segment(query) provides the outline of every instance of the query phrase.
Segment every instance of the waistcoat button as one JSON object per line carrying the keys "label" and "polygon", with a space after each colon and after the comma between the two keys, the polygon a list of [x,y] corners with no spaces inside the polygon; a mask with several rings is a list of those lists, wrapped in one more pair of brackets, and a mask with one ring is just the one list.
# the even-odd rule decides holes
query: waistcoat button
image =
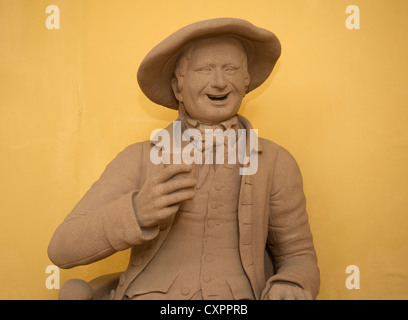
{"label": "waistcoat button", "polygon": [[222,189],[222,187],[221,183],[215,183],[214,186],[214,188],[218,191]]}
{"label": "waistcoat button", "polygon": [[181,291],[182,295],[188,295],[190,292],[190,288],[186,287],[182,287],[184,288],[181,288]]}
{"label": "waistcoat button", "polygon": [[207,221],[207,226],[211,228],[215,227],[216,225],[215,221],[210,219],[210,220]]}
{"label": "waistcoat button", "polygon": [[205,257],[205,260],[208,262],[212,262],[213,261],[213,257],[209,254],[208,253]]}

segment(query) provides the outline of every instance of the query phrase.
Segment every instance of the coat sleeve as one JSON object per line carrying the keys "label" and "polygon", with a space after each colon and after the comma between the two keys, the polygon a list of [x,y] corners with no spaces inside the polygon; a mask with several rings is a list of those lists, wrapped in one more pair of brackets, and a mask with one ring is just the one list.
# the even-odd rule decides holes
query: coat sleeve
{"label": "coat sleeve", "polygon": [[132,199],[138,194],[143,180],[143,143],[138,143],[130,146],[123,151],[108,165],[98,181],[96,181],[56,230],[50,242],[48,249],[49,258],[53,263],[62,268],[68,268],[91,263],[104,258],[116,252],[152,239],[158,235],[159,226],[149,229],[142,229],[137,222]]}
{"label": "coat sleeve", "polygon": [[268,292],[274,282],[283,281],[294,283],[298,285],[312,294],[313,298],[317,296],[320,284],[319,271],[317,264],[317,259],[309,224],[306,209],[306,202],[303,190],[303,183],[301,174],[298,166],[295,160],[287,150],[279,148],[275,164],[273,176],[273,184],[269,202],[270,210],[268,226],[268,237],[267,244],[268,248],[271,252],[276,274],[267,280],[263,296]]}

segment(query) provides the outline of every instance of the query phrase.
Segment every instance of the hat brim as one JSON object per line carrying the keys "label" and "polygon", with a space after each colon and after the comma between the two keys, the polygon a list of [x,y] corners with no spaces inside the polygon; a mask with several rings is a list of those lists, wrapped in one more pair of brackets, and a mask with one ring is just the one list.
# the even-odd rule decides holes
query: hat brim
{"label": "hat brim", "polygon": [[201,21],[189,25],[175,32],[168,37],[151,50],[142,62],[138,70],[137,77],[139,85],[144,94],[152,101],[160,105],[173,109],[178,109],[178,102],[174,95],[171,84],[177,60],[186,45],[196,40],[223,35],[233,36],[241,39],[248,56],[248,70],[250,77],[250,83],[247,92],[249,92],[261,85],[269,76],[273,69],[281,53],[281,46],[279,40],[272,32],[255,26],[247,21],[233,18],[220,18]]}

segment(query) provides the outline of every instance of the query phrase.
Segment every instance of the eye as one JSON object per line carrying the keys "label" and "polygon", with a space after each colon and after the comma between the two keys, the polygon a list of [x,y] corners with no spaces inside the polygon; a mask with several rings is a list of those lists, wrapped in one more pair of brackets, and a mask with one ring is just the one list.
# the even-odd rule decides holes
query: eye
{"label": "eye", "polygon": [[239,67],[233,65],[229,65],[225,67],[224,70],[227,74],[235,74],[238,69],[239,71]]}
{"label": "eye", "polygon": [[197,72],[200,74],[207,74],[211,73],[212,69],[210,66],[203,66],[205,67],[201,67],[195,70]]}

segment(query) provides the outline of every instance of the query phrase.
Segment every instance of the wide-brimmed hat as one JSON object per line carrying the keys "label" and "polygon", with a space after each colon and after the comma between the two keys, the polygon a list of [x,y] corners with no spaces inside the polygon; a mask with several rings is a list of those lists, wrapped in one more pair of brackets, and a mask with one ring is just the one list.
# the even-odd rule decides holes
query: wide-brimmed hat
{"label": "wide-brimmed hat", "polygon": [[144,94],[152,101],[160,105],[174,109],[178,109],[178,102],[175,97],[171,85],[176,63],[183,49],[189,44],[197,40],[216,36],[227,35],[240,39],[247,54],[248,60],[248,70],[250,77],[250,83],[247,92],[249,92],[261,85],[269,76],[273,69],[281,53],[281,46],[279,40],[272,32],[255,26],[247,21],[233,18],[219,18],[201,21],[189,25],[175,32],[160,43],[149,52],[142,62],[138,70],[137,77],[139,85]]}

